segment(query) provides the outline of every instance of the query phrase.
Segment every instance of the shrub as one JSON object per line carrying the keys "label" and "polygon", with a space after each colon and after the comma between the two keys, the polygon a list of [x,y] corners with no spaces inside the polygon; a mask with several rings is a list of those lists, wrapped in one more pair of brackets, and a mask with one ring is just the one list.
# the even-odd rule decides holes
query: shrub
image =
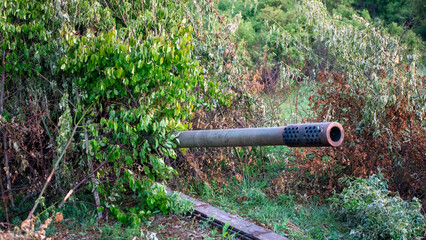
{"label": "shrub", "polygon": [[[245,58],[237,43],[232,42],[229,36],[236,31],[238,19],[229,21],[218,15],[212,1],[202,1],[198,4],[186,0],[120,1],[50,1],[35,3],[20,0],[8,1],[0,0],[0,38],[2,42],[0,70],[0,99],[0,127],[4,136],[0,144],[0,155],[7,155],[1,165],[6,173],[0,182],[7,181],[8,197],[13,206],[12,191],[16,185],[31,185],[23,191],[35,192],[48,176],[54,157],[66,152],[54,179],[54,198],[59,197],[97,166],[101,167],[88,185],[101,197],[95,197],[100,210],[107,209],[123,223],[138,225],[144,217],[161,212],[175,211],[182,206],[166,195],[165,181],[178,172],[170,166],[176,163],[175,140],[172,131],[186,129],[196,110],[202,112],[243,102],[244,107],[251,108],[258,102],[253,95],[261,88],[253,74],[245,74],[247,69],[242,67]],[[247,111],[241,110],[237,118],[230,110],[228,120],[232,117],[244,122]],[[255,85],[247,87],[239,80],[243,78]],[[3,201],[7,211],[8,200]]]}
{"label": "shrub", "polygon": [[169,209],[170,207],[170,212],[174,214],[183,214],[192,213],[194,210],[194,202],[189,200],[182,197],[179,193],[173,192],[171,195],[170,200],[170,204]]}
{"label": "shrub", "polygon": [[[392,191],[397,191],[405,198],[417,197],[421,199],[426,199],[426,170],[424,162],[425,140],[424,115],[426,111],[425,103],[426,99],[424,80],[417,74],[419,55],[417,51],[410,52],[380,26],[376,26],[360,17],[353,15],[352,25],[342,21],[339,16],[330,16],[319,1],[307,0],[300,4],[298,10],[305,20],[305,28],[312,33],[312,42],[306,50],[316,80],[319,86],[310,100],[315,116],[308,121],[338,121],[345,127],[345,142],[341,147],[324,150],[315,148],[304,151],[296,150],[296,163],[303,173],[303,188],[316,193],[331,192],[342,187],[337,180],[344,175],[359,177],[366,177],[375,173],[378,167],[384,168],[383,174],[390,180],[389,184]],[[296,44],[298,41],[288,37],[289,42]]]}
{"label": "shrub", "polygon": [[[138,2],[125,1],[121,4],[115,2],[91,3],[95,11],[100,6],[107,11],[106,16],[114,16],[113,26],[104,31],[97,19],[88,19],[90,23],[84,23],[77,29],[72,22],[65,22],[62,28],[64,55],[59,62],[60,70],[68,84],[72,86],[71,98],[76,106],[72,112],[75,119],[79,119],[87,108],[92,113],[84,119],[85,123],[83,130],[87,135],[87,149],[89,161],[94,163],[105,162],[109,163],[98,172],[98,177],[107,179],[106,183],[100,182],[96,188],[102,197],[101,202],[121,223],[138,225],[142,219],[158,212],[167,213],[171,207],[176,207],[166,194],[165,181],[178,172],[168,165],[170,160],[176,158],[174,137],[172,131],[185,128],[181,122],[192,118],[193,111],[202,107],[213,108],[215,102],[224,103],[230,99],[229,95],[220,91],[217,83],[209,80],[202,75],[204,71],[197,58],[198,54],[194,49],[194,30],[185,13],[187,1],[160,1]],[[72,13],[74,4],[70,4],[65,10]],[[119,9],[120,14],[112,10],[111,7]],[[68,14],[74,16],[78,14]]]}
{"label": "shrub", "polygon": [[266,194],[261,191],[260,189],[256,188],[252,188],[244,190],[243,191],[243,198],[247,199],[243,202],[246,204],[255,206],[255,205],[264,203],[266,199]]}
{"label": "shrub", "polygon": [[[248,53],[244,50],[245,44],[240,44],[231,38],[236,32],[241,19],[238,15],[233,18],[227,18],[219,14],[213,1],[191,1],[188,12],[189,18],[194,27],[194,54],[202,67],[205,78],[215,82],[222,93],[228,93],[233,97],[224,101],[217,101],[213,99],[214,108],[204,105],[194,113],[194,117],[189,124],[192,129],[214,129],[248,127],[256,126],[264,122],[263,103],[259,95],[263,88],[260,79],[259,73],[249,71],[245,64],[248,60]],[[195,149],[188,149],[184,152],[182,157],[175,162],[184,183],[191,180],[206,181],[208,176],[209,180],[214,181],[220,186],[228,181],[230,175],[240,173],[241,166],[254,159],[243,160],[235,153],[239,150],[244,151],[248,148],[239,149],[233,148],[197,148]],[[206,94],[201,90],[202,95]],[[205,188],[206,192],[210,191]]]}
{"label": "shrub", "polygon": [[345,178],[341,180],[347,187],[341,193],[337,194],[330,198],[333,206],[347,223],[351,229],[348,234],[352,237],[363,239],[411,239],[422,233],[426,224],[425,217],[420,212],[421,205],[420,201],[416,198],[411,201],[405,201],[397,195],[391,197],[391,193],[388,189],[387,181],[381,173],[371,175],[368,179],[358,178]]}

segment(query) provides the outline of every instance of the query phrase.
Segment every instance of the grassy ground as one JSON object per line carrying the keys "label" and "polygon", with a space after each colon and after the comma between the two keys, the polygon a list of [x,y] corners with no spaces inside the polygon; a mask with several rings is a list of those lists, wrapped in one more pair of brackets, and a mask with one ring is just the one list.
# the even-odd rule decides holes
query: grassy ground
{"label": "grassy ground", "polygon": [[[38,230],[40,225],[49,217],[60,214],[60,221],[55,217],[45,230],[45,236],[54,239],[66,239],[70,240],[97,239],[102,240],[117,239],[127,239],[138,240],[147,239],[151,240],[174,239],[233,239],[234,237],[225,231],[214,226],[208,221],[197,220],[193,215],[157,215],[146,220],[139,226],[125,226],[110,218],[98,221],[95,205],[90,203],[91,199],[91,195],[84,195],[79,197],[79,202],[69,202],[60,209],[52,208],[38,215],[36,222],[35,233]],[[26,214],[11,219],[10,231],[4,231],[4,227],[0,222],[0,239],[14,239],[19,237],[23,239],[43,239],[38,237],[31,237],[32,234],[19,233],[15,230],[15,226],[19,227],[26,216]],[[33,204],[28,201],[27,205]]]}
{"label": "grassy ground", "polygon": [[134,240],[139,239],[159,240],[166,239],[221,239],[222,235],[218,230],[213,227],[207,222],[198,221],[195,217],[191,216],[175,215],[169,215],[165,216],[160,214],[149,219],[140,226],[126,227],[118,223],[111,222],[99,224],[97,223],[84,221],[80,222],[76,218],[65,219],[63,223],[57,223],[53,225],[48,229],[47,236],[53,237],[55,239],[101,239],[130,239]]}
{"label": "grassy ground", "polygon": [[[278,178],[287,167],[288,163],[293,157],[288,147],[282,146],[264,147],[264,162],[258,159],[256,164],[245,169],[242,181],[232,178],[225,187],[220,187],[214,182],[188,184],[187,189],[200,199],[224,210],[242,216],[291,239],[342,239],[344,233],[349,230],[337,219],[335,214],[328,205],[320,203],[297,193],[276,195],[269,192],[275,186],[274,180]],[[264,96],[265,102],[271,105],[271,117],[277,119],[279,123],[287,124],[300,122],[304,119],[315,117],[309,108],[309,97],[313,94],[315,86],[306,84],[292,86],[287,96]],[[273,106],[280,106],[273,110]]]}
{"label": "grassy ground", "polygon": [[254,167],[245,172],[243,180],[240,182],[235,179],[231,179],[226,187],[222,188],[217,187],[214,182],[210,183],[193,183],[187,187],[200,199],[224,210],[241,216],[270,229],[277,233],[293,239],[341,239],[345,231],[348,231],[343,224],[337,220],[337,216],[333,212],[327,205],[322,205],[312,200],[308,200],[303,196],[280,194],[276,196],[269,196],[268,189],[273,185],[272,181],[278,176],[285,164],[283,162],[267,163],[264,169],[258,167]]}

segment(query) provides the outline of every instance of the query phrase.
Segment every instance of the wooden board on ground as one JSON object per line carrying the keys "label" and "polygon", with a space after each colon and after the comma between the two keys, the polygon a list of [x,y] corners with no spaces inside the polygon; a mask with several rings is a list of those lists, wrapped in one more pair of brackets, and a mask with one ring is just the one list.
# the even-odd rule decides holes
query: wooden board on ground
{"label": "wooden board on ground", "polygon": [[[244,239],[269,240],[287,240],[289,239],[278,234],[277,234],[270,230],[259,226],[250,222],[244,220],[236,215],[230,214],[224,211],[205,203],[181,193],[176,192],[184,198],[194,202],[194,213],[206,219],[211,219],[216,225],[220,225],[222,226],[229,222],[229,229],[230,229],[237,233],[238,237]],[[169,188],[168,193],[172,192]]]}

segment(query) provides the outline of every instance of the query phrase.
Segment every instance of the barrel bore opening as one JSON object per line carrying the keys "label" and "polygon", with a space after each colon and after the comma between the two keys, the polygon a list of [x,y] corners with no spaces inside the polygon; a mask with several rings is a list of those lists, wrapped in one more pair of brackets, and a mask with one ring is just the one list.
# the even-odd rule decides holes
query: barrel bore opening
{"label": "barrel bore opening", "polygon": [[341,139],[342,135],[342,133],[339,127],[338,127],[335,126],[331,128],[330,133],[330,138],[333,142],[337,142]]}

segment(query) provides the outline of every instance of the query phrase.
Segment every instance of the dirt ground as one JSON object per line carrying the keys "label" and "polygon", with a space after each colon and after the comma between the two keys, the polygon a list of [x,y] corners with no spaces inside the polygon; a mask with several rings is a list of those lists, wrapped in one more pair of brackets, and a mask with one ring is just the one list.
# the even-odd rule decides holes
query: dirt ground
{"label": "dirt ground", "polygon": [[[94,227],[83,229],[78,229],[70,230],[66,220],[59,223],[50,223],[55,226],[56,232],[52,235],[48,234],[44,235],[30,236],[26,234],[24,235],[16,233],[16,229],[8,232],[0,231],[0,240],[19,239],[50,239],[54,240],[59,239],[71,240],[112,239],[151,240],[176,239],[188,239],[192,240],[205,239],[216,239],[221,237],[220,230],[212,226],[207,222],[198,220],[195,216],[158,215],[149,219],[149,224],[143,224],[137,233],[129,234],[125,234],[126,229],[122,229],[123,235],[120,235],[120,229],[113,229],[117,233],[113,235],[107,235],[103,232],[101,227]],[[109,225],[113,225],[111,222]]]}

